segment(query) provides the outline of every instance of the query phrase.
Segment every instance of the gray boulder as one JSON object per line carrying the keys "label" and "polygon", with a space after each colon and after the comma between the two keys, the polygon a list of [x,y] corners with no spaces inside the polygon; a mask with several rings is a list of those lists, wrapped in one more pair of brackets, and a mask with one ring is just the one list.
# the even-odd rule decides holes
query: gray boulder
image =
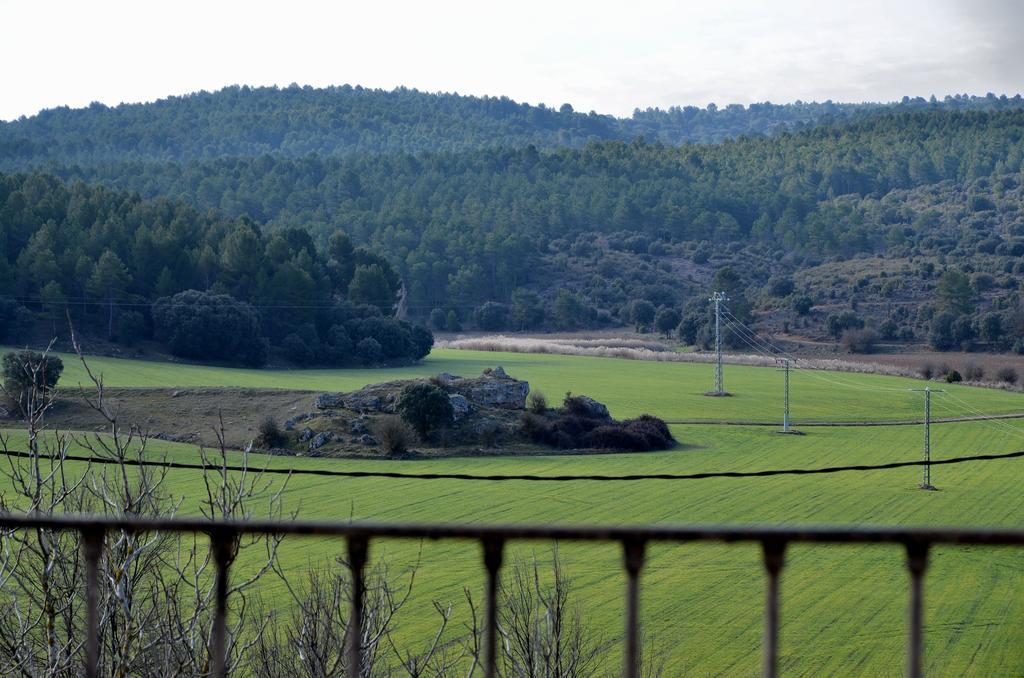
{"label": "gray boulder", "polygon": [[376,395],[362,391],[358,391],[348,394],[344,398],[344,407],[350,410],[360,412],[370,412],[381,411],[382,407],[381,398]]}
{"label": "gray boulder", "polygon": [[322,393],[315,397],[314,405],[318,409],[337,409],[345,406],[343,393]]}
{"label": "gray boulder", "polygon": [[333,432],[329,431],[324,431],[314,436],[309,443],[309,450],[311,451],[319,449],[329,442],[333,440],[335,436]]}
{"label": "gray boulder", "polygon": [[298,440],[301,442],[306,442],[310,440],[315,434],[313,430],[306,426],[298,435]]}
{"label": "gray boulder", "polygon": [[453,383],[450,388],[456,393],[463,395],[473,404],[485,407],[496,407],[510,409],[524,409],[529,391],[529,386],[528,382],[515,379],[507,375],[503,369],[499,367],[484,372],[478,379],[463,379]]}
{"label": "gray boulder", "polygon": [[448,394],[453,408],[453,417],[455,421],[458,421],[464,417],[471,413],[472,409],[470,404],[466,397],[458,393]]}
{"label": "gray boulder", "polygon": [[368,434],[363,434],[359,439],[360,443],[364,445],[371,446],[377,445],[378,441],[372,436]]}
{"label": "gray boulder", "polygon": [[314,416],[309,413],[302,413],[289,418],[283,424],[284,430],[289,431],[293,430],[297,424],[310,419]]}

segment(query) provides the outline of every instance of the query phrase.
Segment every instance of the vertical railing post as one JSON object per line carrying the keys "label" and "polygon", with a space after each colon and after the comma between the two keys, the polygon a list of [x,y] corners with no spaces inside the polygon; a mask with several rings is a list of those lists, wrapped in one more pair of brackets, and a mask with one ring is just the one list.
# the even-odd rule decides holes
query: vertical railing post
{"label": "vertical railing post", "polygon": [[624,677],[635,678],[639,675],[641,650],[640,646],[639,597],[639,575],[644,563],[645,553],[645,542],[641,540],[625,540],[623,544],[623,555],[627,578],[625,629]]}
{"label": "vertical railing post", "polygon": [[911,678],[920,678],[923,674],[923,580],[928,561],[929,544],[925,542],[910,542],[906,544],[907,554],[907,564],[911,577],[911,587],[909,607],[909,626],[907,666],[907,675]]}
{"label": "vertical railing post", "polygon": [[237,533],[229,529],[220,528],[210,531],[211,548],[216,570],[215,593],[215,605],[210,652],[211,656],[211,676],[223,677],[227,675],[228,662],[227,653],[227,604],[229,581],[229,569],[236,555]]}
{"label": "vertical railing post", "polygon": [[365,595],[365,569],[368,558],[369,539],[364,536],[353,535],[348,538],[348,560],[352,578],[351,587],[351,608],[349,626],[348,646],[349,664],[349,676],[356,678],[362,675],[363,661],[363,626]]}
{"label": "vertical railing post", "polygon": [[498,538],[487,538],[482,541],[483,557],[487,575],[485,647],[485,678],[494,678],[497,674],[498,599],[499,573],[502,566],[504,542]]}
{"label": "vertical railing post", "polygon": [[86,615],[85,668],[85,674],[87,678],[97,678],[99,670],[99,627],[100,623],[99,604],[100,593],[99,570],[99,561],[101,556],[104,537],[104,532],[101,527],[84,529],[81,533],[85,563]]}
{"label": "vertical railing post", "polygon": [[763,666],[762,673],[765,678],[776,678],[778,669],[779,611],[780,607],[779,592],[780,573],[784,565],[786,544],[782,541],[762,541],[762,548],[764,565],[767,573],[763,649]]}

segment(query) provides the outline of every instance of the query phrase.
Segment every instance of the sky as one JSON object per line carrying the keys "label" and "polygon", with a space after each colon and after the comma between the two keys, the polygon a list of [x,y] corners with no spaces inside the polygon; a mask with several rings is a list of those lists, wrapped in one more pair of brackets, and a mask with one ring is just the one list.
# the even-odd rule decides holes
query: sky
{"label": "sky", "polygon": [[84,107],[95,100],[113,106],[231,85],[356,85],[388,89],[398,86],[475,95],[506,95],[516,100],[626,116],[637,108],[798,100],[889,101],[904,97],[988,92],[1014,94],[1024,90],[1024,42],[1017,33],[1024,24],[1024,3],[1013,0],[815,0],[720,0],[712,2],[520,0],[501,2],[290,0],[277,2],[220,0],[121,1],[0,0],[0,119],[8,120],[58,106]]}

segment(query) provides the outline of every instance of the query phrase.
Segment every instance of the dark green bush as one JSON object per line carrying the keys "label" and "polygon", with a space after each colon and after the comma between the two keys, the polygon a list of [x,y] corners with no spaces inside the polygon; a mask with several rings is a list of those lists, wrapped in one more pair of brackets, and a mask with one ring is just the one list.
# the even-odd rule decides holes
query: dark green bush
{"label": "dark green bush", "polygon": [[23,414],[29,414],[27,408],[36,409],[43,406],[43,400],[48,397],[58,382],[64,367],[61,359],[55,356],[27,350],[6,353],[2,360],[2,371],[5,394],[13,405],[21,409]]}
{"label": "dark green bush", "polygon": [[374,364],[381,360],[383,353],[380,343],[376,339],[370,338],[364,338],[359,341],[356,346],[356,351],[362,361],[368,364]]}
{"label": "dark green bush", "polygon": [[676,443],[665,422],[647,414],[635,419],[619,422],[609,418],[590,417],[591,409],[580,397],[567,394],[564,407],[561,413],[553,417],[546,417],[530,412],[524,414],[521,421],[522,432],[533,441],[561,449],[612,449],[638,451],[670,448]]}
{"label": "dark green bush", "polygon": [[430,383],[420,383],[406,386],[402,391],[396,404],[396,411],[424,440],[432,430],[452,424],[454,412],[449,396],[444,390]]}
{"label": "dark green bush", "polygon": [[205,360],[221,360],[259,366],[265,362],[267,353],[266,344],[261,337],[259,316],[254,308],[227,295],[188,290],[156,301],[153,306],[154,337],[168,345],[172,354],[181,357]]}
{"label": "dark green bush", "polygon": [[643,437],[621,426],[615,425],[603,425],[593,429],[580,439],[581,447],[596,449],[627,450],[636,451],[641,451],[648,448]]}
{"label": "dark green bush", "polygon": [[272,417],[268,416],[262,419],[258,427],[258,434],[254,442],[255,446],[262,449],[270,449],[280,447],[284,445],[286,440],[277,423]]}

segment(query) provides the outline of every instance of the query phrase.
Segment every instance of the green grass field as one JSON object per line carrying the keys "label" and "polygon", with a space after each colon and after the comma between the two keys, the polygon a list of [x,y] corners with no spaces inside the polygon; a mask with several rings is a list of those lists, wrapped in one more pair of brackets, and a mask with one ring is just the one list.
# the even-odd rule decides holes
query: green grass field
{"label": "green grass field", "polygon": [[[497,353],[438,349],[419,365],[404,368],[324,370],[264,370],[214,367],[105,358],[90,358],[93,369],[102,373],[108,386],[139,387],[248,387],[335,391],[351,390],[369,383],[449,372],[465,376],[477,375],[485,368],[501,364],[513,376],[529,380],[532,388],[541,390],[554,402],[567,391],[590,395],[608,404],[614,416],[627,417],[647,412],[669,420],[716,420],[781,421],[782,374],[774,369],[726,365],[725,386],[733,398],[708,398],[702,394],[713,387],[712,366],[703,364],[658,362],[558,355]],[[927,385],[919,380],[866,374],[794,371],[791,378],[791,409],[794,420],[823,420],[840,421],[912,419],[922,417],[922,397],[909,391]],[[977,410],[992,414],[1024,411],[1024,394],[943,384],[945,388]],[[66,387],[83,382],[86,376],[76,358],[62,354],[66,368],[61,384]]]}
{"label": "green grass field", "polygon": [[[293,476],[288,485],[286,503],[307,518],[387,521],[600,524],[767,523],[1023,526],[1022,461],[1008,460],[935,467],[932,477],[940,492],[917,491],[919,468],[819,476],[608,483],[556,483],[341,479]],[[576,357],[439,351],[421,366],[399,370],[265,372],[94,359],[112,386],[251,386],[343,390],[374,381],[444,371],[469,375],[497,363],[554,397],[570,389],[608,402],[617,417],[647,412],[671,419],[775,419],[781,376],[772,369],[727,367],[726,384],[734,398],[703,398],[711,376],[710,366]],[[782,669],[789,675],[899,675],[903,674],[907,580],[902,551],[886,546],[805,546],[791,548],[783,578]],[[310,467],[487,473],[644,473],[808,467],[914,459],[920,457],[921,426],[810,427],[805,436],[779,436],[770,427],[677,425],[673,429],[682,446],[667,453],[394,461],[271,458],[268,464]],[[752,545],[688,545],[652,548],[642,580],[642,618],[651,637],[670,656],[670,675],[756,675],[759,670],[763,582],[758,549]],[[934,551],[926,587],[926,668],[933,675],[1021,675],[1024,671],[1024,550],[943,547]],[[482,591],[482,569],[477,545],[445,542],[420,544],[389,541],[374,544],[371,556],[386,558],[396,570],[421,558],[414,598],[400,622],[402,637],[423,639],[433,628],[432,599],[455,604],[452,637],[462,631],[464,585]],[[924,383],[874,375],[794,375],[793,417],[841,421],[920,417],[921,397],[903,390]],[[587,618],[609,638],[620,638],[624,581],[619,550],[613,545],[559,545],[559,552]],[[1021,449],[1024,421],[942,423],[932,429],[935,458]],[[1020,393],[957,387],[950,392],[974,409],[989,413],[1022,411]],[[284,563],[297,571],[343,552],[343,543],[295,540],[283,550]],[[196,490],[196,473],[181,471],[171,474],[171,491],[187,498]],[[934,416],[969,414],[961,402],[935,395]],[[514,555],[548,557],[551,548],[544,544],[516,544]],[[193,457],[191,448],[164,444],[153,453]],[[282,586],[268,580],[263,594],[283,605]],[[68,361],[65,383],[74,383],[77,368]]]}

